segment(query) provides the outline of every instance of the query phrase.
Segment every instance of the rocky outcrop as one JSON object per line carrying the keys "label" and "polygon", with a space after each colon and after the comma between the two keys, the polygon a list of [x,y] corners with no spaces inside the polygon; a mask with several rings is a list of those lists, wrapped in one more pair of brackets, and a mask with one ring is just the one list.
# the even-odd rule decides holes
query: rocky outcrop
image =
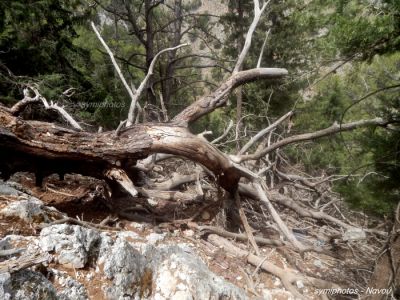
{"label": "rocky outcrop", "polygon": [[23,271],[16,272],[12,274],[8,273],[4,273],[0,274],[0,299],[11,300],[44,300],[42,299],[51,300],[58,300],[57,292],[49,280],[40,273],[27,270],[21,270]]}
{"label": "rocky outcrop", "polygon": [[39,244],[42,250],[48,252],[55,252],[56,261],[60,264],[73,268],[84,268],[89,259],[91,254],[97,251],[96,247],[100,244],[100,233],[94,230],[75,225],[59,224],[61,225],[54,225],[43,229],[40,234]]}
{"label": "rocky outcrop", "polygon": [[[186,244],[176,245],[175,241],[169,240],[166,233],[155,233],[150,230],[136,232],[130,231],[104,232],[76,225],[58,224],[43,228],[38,236],[23,236],[13,235],[0,240],[0,249],[10,249],[18,247],[22,244],[26,253],[40,252],[51,257],[51,268],[45,263],[44,273],[26,269],[10,273],[6,272],[0,273],[0,299],[33,299],[42,299],[81,300],[90,299],[90,279],[82,282],[82,278],[95,278],[101,285],[99,299],[153,299],[157,300],[168,299],[247,299],[244,291],[211,272],[191,247]],[[20,200],[12,201],[0,211],[0,215],[19,217],[29,224],[46,222],[49,217],[48,212],[55,209],[47,207],[38,199],[7,185],[2,183],[0,189]],[[0,257],[0,262],[5,263],[11,256]],[[80,269],[85,271],[85,275],[78,274]],[[74,279],[67,271],[73,271]]]}
{"label": "rocky outcrop", "polygon": [[206,265],[187,247],[183,248],[178,246],[164,246],[150,247],[144,255],[148,260],[148,266],[152,273],[153,282],[155,287],[154,293],[154,299],[160,300],[175,299],[246,299],[245,293],[240,289],[221,278],[210,272]]}
{"label": "rocky outcrop", "polygon": [[[75,225],[55,225],[41,230],[39,244],[42,250],[54,253],[54,258],[58,263],[77,268],[84,268],[89,261],[94,261],[98,270],[104,278],[103,292],[106,299],[215,299],[247,299],[243,291],[209,271],[205,264],[194,253],[189,246],[163,245],[156,245],[154,241],[160,241],[163,235],[157,236],[152,235],[147,238],[141,238],[135,234],[129,234],[129,232],[120,232],[115,240],[106,234],[101,234],[94,230],[85,228]],[[154,244],[146,243],[148,238]],[[135,236],[138,241],[132,241]]]}

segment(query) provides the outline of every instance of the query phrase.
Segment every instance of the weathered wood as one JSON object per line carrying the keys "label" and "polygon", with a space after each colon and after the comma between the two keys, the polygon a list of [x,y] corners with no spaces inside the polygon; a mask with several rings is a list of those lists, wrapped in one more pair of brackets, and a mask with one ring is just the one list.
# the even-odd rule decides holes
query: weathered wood
{"label": "weathered wood", "polygon": [[31,267],[42,263],[47,262],[50,260],[50,255],[47,253],[36,253],[32,254],[24,254],[17,258],[17,259],[2,261],[4,262],[0,262],[0,274],[8,272],[9,273],[17,272],[17,271]]}
{"label": "weathered wood", "polygon": [[40,184],[43,177],[54,173],[62,174],[69,173],[77,173],[102,179],[108,179],[106,171],[115,168],[123,170],[132,178],[135,174],[135,164],[138,159],[142,159],[153,153],[165,153],[185,157],[203,165],[214,173],[223,187],[228,190],[236,189],[240,173],[225,154],[221,152],[204,139],[190,133],[188,129],[171,124],[140,124],[132,126],[122,131],[118,137],[111,132],[99,133],[79,132],[64,128],[45,122],[23,120],[14,116],[4,107],[0,106],[0,171],[4,177],[19,171],[25,171],[34,172],[37,176],[37,183]]}
{"label": "weathered wood", "polygon": [[226,104],[228,95],[237,87],[246,83],[261,79],[278,79],[285,76],[289,73],[286,69],[278,68],[258,68],[237,72],[232,75],[215,90],[215,91],[193,103],[186,108],[176,116],[173,118],[173,122],[182,126],[188,126],[188,124],[195,121],[201,117]]}

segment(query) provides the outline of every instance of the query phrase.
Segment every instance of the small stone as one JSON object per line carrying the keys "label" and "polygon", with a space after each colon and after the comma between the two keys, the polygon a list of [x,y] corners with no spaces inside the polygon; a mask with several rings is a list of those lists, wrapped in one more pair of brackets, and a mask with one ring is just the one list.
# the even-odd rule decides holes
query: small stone
{"label": "small stone", "polygon": [[100,240],[100,234],[94,230],[85,228],[75,225],[60,224],[44,228],[41,232],[40,235],[39,245],[43,251],[51,252],[54,251],[57,255],[56,257],[59,263],[73,268],[83,268],[89,260],[91,254],[95,252],[97,245]]}
{"label": "small stone", "polygon": [[140,237],[136,232],[130,231],[120,231],[122,232],[118,232],[117,236],[118,238],[129,239],[129,238],[132,239],[140,239]]}
{"label": "small stone", "polygon": [[158,205],[158,201],[156,201],[156,200],[152,198],[148,198],[147,201],[149,205],[154,207]]}
{"label": "small stone", "polygon": [[299,289],[303,289],[304,288],[304,284],[301,280],[297,280],[296,283],[296,284]]}
{"label": "small stone", "polygon": [[134,222],[130,222],[129,225],[129,226],[133,226],[132,227],[141,231],[144,231],[146,229],[146,225],[141,223]]}
{"label": "small stone", "polygon": [[94,275],[93,273],[88,273],[86,276],[86,280],[90,281],[91,280],[93,279]]}
{"label": "small stone", "polygon": [[205,211],[201,214],[201,218],[204,220],[209,220],[211,217],[209,212]]}
{"label": "small stone", "polygon": [[279,278],[276,278],[274,282],[274,286],[278,286],[281,285],[281,282]]}
{"label": "small stone", "polygon": [[17,217],[27,222],[45,222],[49,220],[48,216],[43,210],[43,202],[37,199],[32,197],[31,199],[27,200],[22,200],[13,202],[8,205],[0,211],[1,214],[5,216]]}
{"label": "small stone", "polygon": [[185,236],[188,237],[193,237],[195,233],[194,232],[193,230],[189,229],[190,230],[185,230],[184,233]]}
{"label": "small stone", "polygon": [[320,260],[317,259],[313,261],[314,266],[318,268],[322,268],[322,264],[321,260]]}

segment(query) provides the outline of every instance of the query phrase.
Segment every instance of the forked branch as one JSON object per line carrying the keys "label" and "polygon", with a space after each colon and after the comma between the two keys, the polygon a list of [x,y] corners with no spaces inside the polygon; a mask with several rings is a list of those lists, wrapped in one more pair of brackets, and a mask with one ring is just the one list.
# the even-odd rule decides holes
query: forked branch
{"label": "forked branch", "polygon": [[188,43],[182,44],[175,47],[169,48],[164,49],[157,53],[153,59],[150,65],[146,76],[141,83],[133,96],[128,115],[128,118],[126,126],[128,127],[132,125],[133,124],[134,116],[134,111],[139,97],[146,86],[148,81],[153,74],[154,70],[155,64],[159,56],[164,53],[169,51],[173,51],[185,46],[186,46],[190,45]]}
{"label": "forked branch", "polygon": [[179,45],[175,47],[164,49],[157,53],[153,59],[150,65],[147,73],[145,77],[139,86],[138,90],[135,90],[129,86],[112,52],[104,40],[101,36],[94,23],[92,21],[91,25],[96,35],[105,49],[109,55],[113,65],[119,76],[131,99],[130,110],[129,108],[128,118],[126,123],[126,127],[131,126],[134,122],[134,114],[135,108],[137,104],[138,99],[146,86],[149,79],[152,75],[154,71],[155,64],[160,55],[164,53],[169,51],[173,51],[185,46],[189,45],[188,43]]}

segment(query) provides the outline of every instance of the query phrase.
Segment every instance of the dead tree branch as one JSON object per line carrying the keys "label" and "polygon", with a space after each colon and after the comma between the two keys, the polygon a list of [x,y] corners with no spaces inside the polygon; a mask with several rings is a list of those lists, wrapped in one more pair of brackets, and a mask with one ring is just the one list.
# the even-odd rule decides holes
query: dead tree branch
{"label": "dead tree branch", "polygon": [[245,144],[239,152],[239,156],[240,155],[244,153],[261,138],[266,134],[272,131],[273,130],[283,122],[287,119],[291,117],[295,113],[292,111],[290,111],[284,115],[272,124],[264,129],[260,131],[254,136],[250,139],[248,143]]}
{"label": "dead tree branch", "polygon": [[150,65],[146,75],[136,91],[135,92],[133,96],[128,115],[128,118],[126,126],[128,127],[132,125],[133,124],[134,116],[134,112],[138,99],[146,86],[150,78],[153,74],[155,65],[159,56],[164,53],[169,51],[173,51],[185,46],[186,46],[190,45],[187,42],[186,44],[182,44],[175,47],[163,49],[155,55]]}
{"label": "dead tree branch", "polygon": [[227,97],[236,87],[252,81],[263,79],[278,79],[283,77],[289,73],[286,69],[278,68],[261,68],[257,69],[252,69],[238,72],[233,74],[213,92],[206,96],[201,98],[184,109],[184,110],[174,117],[172,121],[177,125],[187,127],[189,123],[193,122],[205,115],[226,104]]}
{"label": "dead tree branch", "polygon": [[301,281],[309,284],[315,287],[320,288],[339,288],[339,286],[333,283],[323,280],[312,277],[297,274],[293,271],[286,269],[279,268],[268,261],[256,255],[250,253],[237,247],[231,243],[227,240],[217,235],[212,234],[207,238],[211,243],[218,247],[223,247],[224,250],[231,254],[240,257],[244,257],[251,264],[255,266],[259,266],[260,265],[262,269],[276,276],[281,279],[282,283],[288,291],[290,291],[293,295],[302,299],[306,299],[303,295],[298,292],[294,285],[297,281]]}
{"label": "dead tree branch", "polygon": [[255,160],[259,159],[265,155],[279,148],[281,148],[290,144],[296,143],[304,141],[311,140],[332,135],[336,133],[346,131],[350,131],[361,127],[374,126],[385,126],[390,123],[388,121],[381,118],[371,119],[361,120],[340,125],[336,123],[329,127],[321,130],[309,133],[301,134],[285,138],[275,143],[268,147],[256,152],[252,154],[239,156],[235,157],[235,162],[241,162],[249,160]]}
{"label": "dead tree branch", "polygon": [[256,28],[262,14],[270,1],[270,0],[265,3],[260,8],[260,4],[258,0],[254,0],[254,15],[253,20],[247,32],[244,46],[241,52],[234,68],[233,73],[234,74],[238,73],[242,66],[245,58],[246,57],[251,45],[252,39],[253,34]]}

